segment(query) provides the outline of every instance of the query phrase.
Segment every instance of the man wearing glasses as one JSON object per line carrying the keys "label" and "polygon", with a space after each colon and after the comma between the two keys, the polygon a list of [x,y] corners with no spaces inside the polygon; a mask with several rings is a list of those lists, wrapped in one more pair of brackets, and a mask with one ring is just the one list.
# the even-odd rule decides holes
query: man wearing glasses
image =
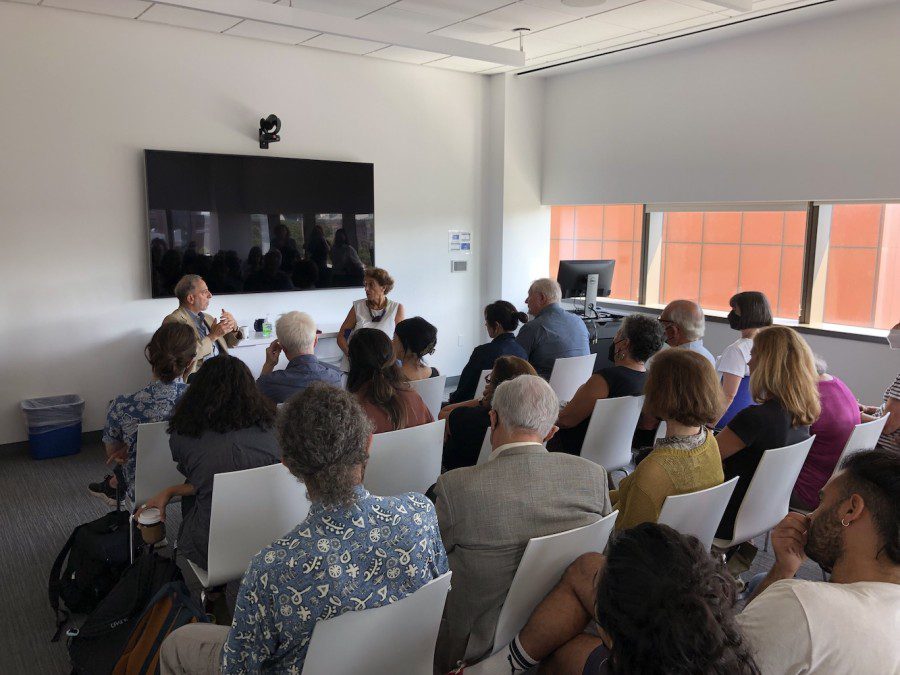
{"label": "man wearing glasses", "polygon": [[705,331],[705,318],[701,307],[695,302],[688,300],[674,300],[668,304],[658,318],[663,327],[665,332],[666,343],[671,347],[679,347],[700,353],[715,367],[715,358],[703,344],[703,338]]}

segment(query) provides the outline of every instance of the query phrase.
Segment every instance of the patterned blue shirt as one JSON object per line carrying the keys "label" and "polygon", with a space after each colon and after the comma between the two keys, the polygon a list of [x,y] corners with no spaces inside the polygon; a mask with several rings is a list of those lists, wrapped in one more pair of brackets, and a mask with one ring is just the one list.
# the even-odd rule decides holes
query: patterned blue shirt
{"label": "patterned blue shirt", "polygon": [[107,414],[107,419],[102,438],[103,443],[123,442],[128,448],[127,462],[122,466],[129,497],[133,499],[136,455],[135,450],[138,424],[163,421],[170,418],[176,404],[188,386],[179,379],[170,383],[158,381],[152,382],[133,394],[119,395],[111,402]]}
{"label": "patterned blue shirt", "polygon": [[348,507],[325,508],[321,503],[313,503],[307,518],[289,533],[255,555],[243,579],[237,598],[233,624],[223,651],[223,673],[301,673],[315,623],[347,612],[377,607],[402,599],[449,569],[433,505],[425,496],[416,493],[387,497],[370,495],[362,486],[356,486],[356,503]]}

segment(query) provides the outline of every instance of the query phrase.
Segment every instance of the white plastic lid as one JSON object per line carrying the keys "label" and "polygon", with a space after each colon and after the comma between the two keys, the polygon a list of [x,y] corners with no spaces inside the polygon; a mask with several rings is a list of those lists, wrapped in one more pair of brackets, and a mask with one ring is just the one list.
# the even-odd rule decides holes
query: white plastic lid
{"label": "white plastic lid", "polygon": [[151,508],[144,509],[138,517],[138,523],[142,525],[153,525],[159,523],[161,519],[161,515],[159,509],[155,507],[149,507]]}

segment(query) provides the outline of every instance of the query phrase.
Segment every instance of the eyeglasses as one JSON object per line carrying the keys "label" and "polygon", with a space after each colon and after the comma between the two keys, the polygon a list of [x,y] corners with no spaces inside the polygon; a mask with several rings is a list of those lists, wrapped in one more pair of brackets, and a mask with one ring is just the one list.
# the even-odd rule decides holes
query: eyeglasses
{"label": "eyeglasses", "polygon": [[673,321],[660,318],[658,318],[658,322],[665,325],[668,324],[674,324],[675,322]]}

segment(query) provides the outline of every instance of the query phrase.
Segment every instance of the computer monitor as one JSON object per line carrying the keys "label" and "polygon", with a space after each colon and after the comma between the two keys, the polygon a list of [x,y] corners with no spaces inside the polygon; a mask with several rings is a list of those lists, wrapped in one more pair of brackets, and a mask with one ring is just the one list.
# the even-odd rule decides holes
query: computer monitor
{"label": "computer monitor", "polygon": [[615,260],[562,260],[559,264],[557,280],[561,287],[563,298],[585,296],[584,310],[586,314],[589,306],[596,302],[596,297],[605,297],[610,295],[615,264]]}

